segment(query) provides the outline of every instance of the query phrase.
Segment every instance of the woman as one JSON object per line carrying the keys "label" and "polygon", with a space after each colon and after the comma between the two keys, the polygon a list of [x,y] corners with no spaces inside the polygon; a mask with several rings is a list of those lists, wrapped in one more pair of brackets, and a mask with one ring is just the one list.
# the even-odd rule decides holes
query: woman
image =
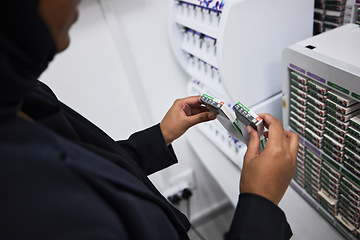
{"label": "woman", "polygon": [[[213,120],[217,117],[201,105],[199,96],[176,100],[161,123],[131,135],[128,140],[115,141],[94,125],[67,106],[61,103],[47,86],[36,79],[45,70],[55,54],[66,49],[70,42],[69,30],[78,17],[78,0],[4,0],[0,9],[1,26],[0,43],[0,80],[2,84],[0,90],[0,208],[0,239],[157,239],[188,239],[189,221],[160,194],[146,176],[178,162],[170,144],[192,126],[205,121]],[[267,148],[259,155],[259,138],[256,131],[249,129],[250,139],[241,178],[239,201],[229,233],[229,239],[289,239],[292,233],[284,214],[277,205],[288,187],[294,171],[298,140],[297,135],[284,130],[280,121],[268,114],[260,114],[269,130]]]}

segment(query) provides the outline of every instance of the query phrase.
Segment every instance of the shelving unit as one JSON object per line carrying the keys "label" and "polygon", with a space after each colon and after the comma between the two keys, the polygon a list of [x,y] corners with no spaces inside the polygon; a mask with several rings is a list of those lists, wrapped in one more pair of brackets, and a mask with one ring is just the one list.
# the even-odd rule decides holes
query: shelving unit
{"label": "shelving unit", "polygon": [[296,171],[292,185],[295,190],[303,197],[341,233],[348,239],[359,239],[360,211],[360,153],[360,131],[358,125],[360,114],[360,61],[358,57],[360,53],[360,30],[357,24],[348,24],[300,42],[284,50],[283,57],[283,101],[284,105],[283,114],[283,122],[286,127],[299,134],[300,139]]}
{"label": "shelving unit", "polygon": [[359,24],[360,20],[358,19],[359,13],[358,14],[360,4],[360,0],[315,0],[314,19],[314,35],[330,30],[348,23],[354,23]]}

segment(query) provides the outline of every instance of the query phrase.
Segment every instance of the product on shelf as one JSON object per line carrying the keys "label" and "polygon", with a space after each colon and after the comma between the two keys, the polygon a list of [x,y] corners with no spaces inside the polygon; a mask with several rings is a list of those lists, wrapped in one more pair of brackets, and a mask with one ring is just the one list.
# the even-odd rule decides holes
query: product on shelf
{"label": "product on shelf", "polygon": [[[356,53],[360,51],[358,43],[360,39],[359,26],[351,23],[331,31],[318,35],[287,48],[284,52],[284,76],[283,89],[284,101],[289,104],[284,104],[283,119],[284,125],[288,126],[290,130],[298,133],[300,137],[299,152],[297,157],[296,172],[293,183],[301,186],[294,188],[312,204],[324,217],[348,239],[360,239],[360,84],[360,65]],[[342,22],[337,20],[339,10],[343,10],[348,1],[327,1],[316,1],[316,6],[324,8],[324,20],[331,24]],[[348,43],[334,47],[340,39]]]}

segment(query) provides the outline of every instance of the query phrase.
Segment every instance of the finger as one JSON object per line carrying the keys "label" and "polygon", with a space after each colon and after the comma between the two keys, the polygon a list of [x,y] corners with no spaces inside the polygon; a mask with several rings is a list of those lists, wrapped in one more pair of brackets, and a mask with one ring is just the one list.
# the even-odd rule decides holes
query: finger
{"label": "finger", "polygon": [[289,131],[285,131],[285,133],[288,138],[290,152],[292,155],[296,155],[298,150],[299,140],[299,136],[295,133]]}
{"label": "finger", "polygon": [[269,124],[265,121],[265,117],[266,113],[259,113],[257,114],[261,119],[262,117],[264,125],[267,129],[269,126]]}
{"label": "finger", "polygon": [[282,122],[270,114],[266,113],[264,114],[259,114],[259,116],[263,119],[264,123],[264,124],[268,130],[268,145],[277,144],[282,141],[282,137],[284,137],[284,130],[282,124]]}
{"label": "finger", "polygon": [[268,113],[259,113],[258,116],[263,119],[264,125],[267,128],[269,128],[270,125],[278,122],[282,122],[281,121],[272,115]]}
{"label": "finger", "polygon": [[192,107],[191,110],[192,115],[198,114],[204,112],[210,112],[210,110],[204,106],[199,106],[201,107]]}
{"label": "finger", "polygon": [[186,123],[187,121],[187,127],[189,128],[197,124],[208,121],[216,119],[216,114],[215,114],[211,112],[204,112],[191,116],[187,117]]}
{"label": "finger", "polygon": [[200,107],[202,105],[202,101],[200,100],[201,96],[191,96],[189,97],[188,97],[181,99],[181,101],[187,104],[192,107]]}
{"label": "finger", "polygon": [[247,147],[247,151],[245,155],[244,159],[252,159],[259,155],[260,151],[260,141],[258,133],[252,127],[248,126],[247,125],[247,130],[250,138]]}

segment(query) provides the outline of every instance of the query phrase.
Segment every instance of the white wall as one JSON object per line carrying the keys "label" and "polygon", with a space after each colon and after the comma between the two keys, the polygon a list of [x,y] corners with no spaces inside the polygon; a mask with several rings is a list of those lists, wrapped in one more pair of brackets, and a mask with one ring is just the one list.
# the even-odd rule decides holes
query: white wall
{"label": "white wall", "polygon": [[[72,41],[70,47],[64,52],[58,55],[45,73],[40,78],[54,90],[59,99],[84,115],[115,139],[125,139],[133,132],[160,122],[162,118],[170,107],[175,99],[186,96],[186,89],[187,75],[181,70],[172,54],[168,40],[168,23],[169,1],[154,0],[150,1],[138,0],[128,1],[98,0],[85,0],[80,7],[80,17],[78,22],[71,30]],[[157,187],[162,191],[169,187],[167,179],[189,168],[194,169],[198,187],[192,199],[192,219],[198,219],[217,208],[226,205],[228,201],[223,192],[205,169],[188,144],[184,136],[173,143],[179,160],[178,164],[150,177]]]}
{"label": "white wall", "polygon": [[127,138],[131,132],[144,127],[140,114],[136,106],[134,97],[130,84],[127,80],[121,60],[116,51],[115,43],[105,21],[103,19],[103,15],[96,1],[92,1],[86,0],[81,6],[81,15],[79,21],[71,30],[71,43],[69,48],[65,52],[58,54],[46,72],[39,78],[50,85],[58,96],[58,98],[78,111],[87,117],[115,139]]}

